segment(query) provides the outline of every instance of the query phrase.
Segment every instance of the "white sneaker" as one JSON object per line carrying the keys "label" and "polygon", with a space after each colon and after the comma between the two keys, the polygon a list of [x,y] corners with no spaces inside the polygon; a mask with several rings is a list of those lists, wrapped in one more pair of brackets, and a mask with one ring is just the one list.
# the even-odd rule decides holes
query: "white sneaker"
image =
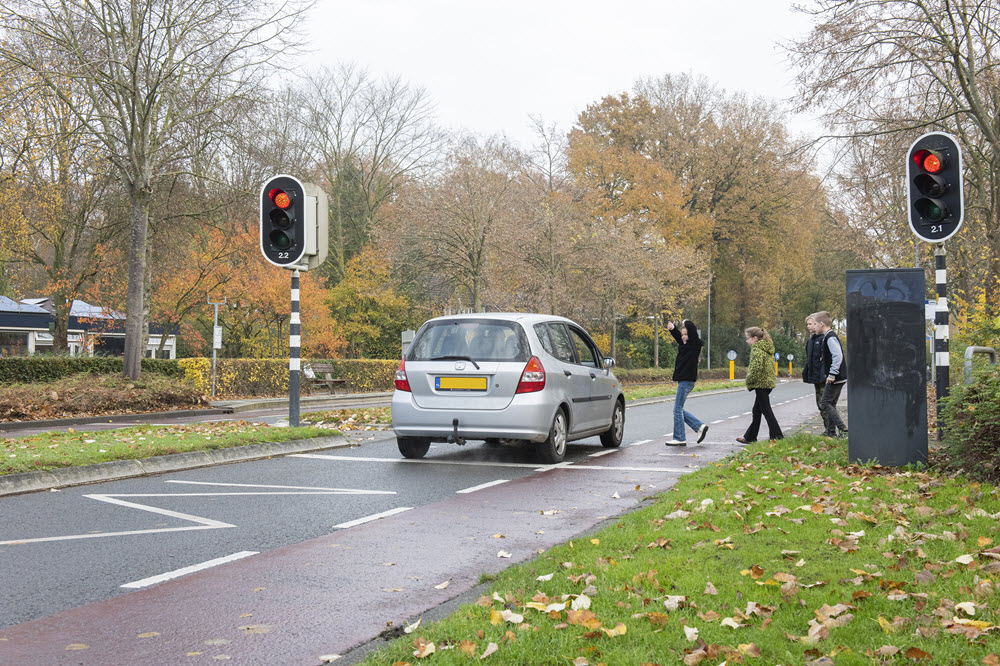
{"label": "white sneaker", "polygon": [[701,443],[705,438],[707,434],[708,430],[708,426],[704,424],[698,429],[697,434],[698,434],[697,443]]}
{"label": "white sneaker", "polygon": [[665,445],[670,446],[686,446],[686,441],[682,440],[670,439],[665,442]]}

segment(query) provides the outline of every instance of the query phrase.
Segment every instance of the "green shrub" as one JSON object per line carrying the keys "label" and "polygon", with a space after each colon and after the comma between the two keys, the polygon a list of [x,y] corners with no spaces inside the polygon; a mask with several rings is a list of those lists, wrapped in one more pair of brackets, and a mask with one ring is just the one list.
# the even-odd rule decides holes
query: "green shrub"
{"label": "green shrub", "polygon": [[952,385],[950,396],[941,403],[948,450],[947,455],[949,467],[956,469],[961,468],[968,476],[993,482],[1000,480],[1000,367],[992,366],[975,373],[971,384],[958,383]]}
{"label": "green shrub", "polygon": [[[96,357],[57,355],[38,355],[25,357],[0,357],[0,383],[5,385],[21,383],[26,384],[50,381],[81,373],[100,374],[121,374],[123,370],[123,359],[119,357]],[[142,372],[148,372],[171,377],[184,377],[184,371],[176,360],[143,358],[141,362]]]}

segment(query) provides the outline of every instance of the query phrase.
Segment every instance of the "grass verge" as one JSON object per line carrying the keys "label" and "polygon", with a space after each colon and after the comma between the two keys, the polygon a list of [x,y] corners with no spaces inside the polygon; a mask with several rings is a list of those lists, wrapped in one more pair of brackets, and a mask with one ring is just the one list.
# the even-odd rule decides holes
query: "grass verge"
{"label": "grass verge", "polygon": [[370,656],[363,664],[461,664],[480,660],[500,664],[806,664],[997,664],[1000,651],[1000,610],[996,601],[1000,554],[995,542],[1000,499],[997,489],[921,469],[892,469],[847,463],[846,442],[799,434],[778,442],[754,444],[728,460],[685,476],[646,507],[622,516],[613,526],[548,550],[530,562],[501,572],[488,593],[439,622],[422,626]]}
{"label": "grass verge", "polygon": [[140,426],[111,430],[78,432],[72,429],[66,432],[50,432],[31,436],[3,439],[0,443],[0,475],[84,465],[116,460],[137,459],[183,452],[213,450],[228,447],[339,435],[335,429],[320,427],[274,428],[244,420],[167,426]]}
{"label": "grass verge", "polygon": [[[676,395],[676,383],[659,385],[635,387],[635,388],[625,387],[624,393],[626,400],[632,400],[653,397]],[[732,381],[727,380],[721,381],[698,383],[695,384],[694,392],[698,392],[716,390],[738,388],[742,389],[745,385],[744,380],[736,380]]]}

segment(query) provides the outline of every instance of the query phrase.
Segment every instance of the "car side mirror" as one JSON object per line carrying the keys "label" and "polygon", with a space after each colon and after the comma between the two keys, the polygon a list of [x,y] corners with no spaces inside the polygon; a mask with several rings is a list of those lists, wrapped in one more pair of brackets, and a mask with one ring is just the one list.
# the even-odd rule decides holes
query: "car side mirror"
{"label": "car side mirror", "polygon": [[605,357],[603,360],[603,365],[605,369],[610,369],[615,367],[615,359],[611,357]]}

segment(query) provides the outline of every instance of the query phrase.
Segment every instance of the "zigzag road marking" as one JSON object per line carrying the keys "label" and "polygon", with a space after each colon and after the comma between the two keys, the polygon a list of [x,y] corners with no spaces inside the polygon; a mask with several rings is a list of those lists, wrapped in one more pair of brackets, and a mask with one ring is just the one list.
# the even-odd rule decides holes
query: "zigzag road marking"
{"label": "zigzag road marking", "polygon": [[0,541],[0,545],[18,545],[34,543],[145,534],[228,528],[237,526],[225,522],[124,500],[118,498],[159,497],[191,497],[289,495],[347,495],[370,494],[397,494],[392,491],[383,491],[352,489],[319,488],[200,482],[190,481],[169,481],[167,482],[217,486],[259,488],[288,488],[297,490],[232,492],[112,494],[98,494],[82,495],[86,498],[188,521],[196,525],[167,528],[94,533]]}

